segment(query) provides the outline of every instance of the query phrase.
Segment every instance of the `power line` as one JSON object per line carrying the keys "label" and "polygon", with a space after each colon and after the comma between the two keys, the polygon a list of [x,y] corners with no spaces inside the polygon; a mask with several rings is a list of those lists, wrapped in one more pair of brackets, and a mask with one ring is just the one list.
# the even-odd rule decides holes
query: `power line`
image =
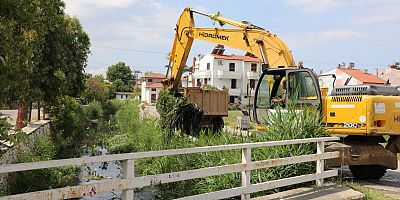
{"label": "power line", "polygon": [[142,50],[134,49],[130,49],[115,47],[104,46],[98,45],[91,45],[91,47],[100,48],[116,50],[121,51],[126,51],[133,52],[144,53],[161,54],[168,54],[167,52],[155,51]]}

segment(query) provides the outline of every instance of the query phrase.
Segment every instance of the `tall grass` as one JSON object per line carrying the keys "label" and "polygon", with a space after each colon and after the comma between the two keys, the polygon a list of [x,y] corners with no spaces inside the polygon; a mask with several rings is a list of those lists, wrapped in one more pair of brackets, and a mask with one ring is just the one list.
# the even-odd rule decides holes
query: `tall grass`
{"label": "tall grass", "polygon": [[[139,119],[139,108],[137,102],[132,102],[122,107],[117,114],[117,123],[118,131],[114,136],[108,139],[109,150],[114,153],[121,152],[134,152],[193,147],[241,143],[270,141],[317,137],[323,135],[324,129],[319,121],[319,113],[311,109],[306,109],[302,112],[298,112],[295,108],[289,108],[286,112],[277,108],[276,112],[270,115],[270,127],[268,131],[249,137],[238,136],[232,133],[226,132],[216,135],[201,133],[195,138],[183,135],[177,135],[169,140],[165,140],[164,136],[161,132],[156,121],[149,119]],[[239,163],[241,162],[241,154],[240,150],[232,150],[228,151],[223,151],[173,156],[143,159],[136,161],[136,173],[140,176],[194,169]],[[158,185],[157,196],[162,199],[168,199],[208,192],[231,188],[241,186],[240,173],[235,173],[219,176],[215,176],[192,180]],[[256,170],[251,173],[251,182],[256,183],[315,172],[315,163],[311,162],[294,165],[277,167],[261,170]],[[281,157],[287,157],[315,153],[316,151],[316,145],[312,144],[300,144],[298,145],[290,145],[265,148],[255,148],[252,152],[252,160],[262,160]],[[259,193],[255,195],[265,194]]]}
{"label": "tall grass", "polygon": [[[11,194],[23,193],[55,188],[68,186],[76,184],[78,179],[77,175],[78,169],[74,167],[56,167],[58,168],[53,168],[34,170],[29,171],[17,172],[14,180],[9,189]],[[21,163],[43,161],[51,160],[56,158],[57,154],[57,147],[50,138],[38,137],[35,141],[34,148],[28,151],[26,150],[20,150],[17,155],[18,161]]]}

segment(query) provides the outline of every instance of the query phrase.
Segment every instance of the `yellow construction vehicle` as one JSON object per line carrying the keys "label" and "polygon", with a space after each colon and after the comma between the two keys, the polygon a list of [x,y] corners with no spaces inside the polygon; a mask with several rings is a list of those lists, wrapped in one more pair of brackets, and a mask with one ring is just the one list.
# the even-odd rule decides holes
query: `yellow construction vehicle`
{"label": "yellow construction vehicle", "polygon": [[[355,177],[379,179],[384,175],[387,169],[397,169],[397,155],[400,149],[400,93],[397,87],[369,85],[343,86],[334,88],[328,97],[325,89],[320,89],[317,75],[310,69],[297,67],[290,50],[282,40],[274,34],[264,29],[247,22],[239,22],[224,18],[219,15],[211,15],[185,8],[176,25],[174,42],[170,57],[170,69],[163,84],[172,90],[177,91],[183,69],[185,65],[194,39],[220,44],[248,52],[258,57],[262,62],[262,74],[257,84],[252,112],[253,118],[261,127],[268,122],[268,113],[275,107],[275,99],[279,96],[279,103],[284,108],[289,99],[295,97],[298,108],[311,107],[317,108],[322,113],[322,120],[331,134],[337,134],[343,137],[342,143],[333,144],[330,148],[341,152],[341,158],[330,163],[332,165],[349,165],[351,171]],[[234,28],[196,28],[194,21],[194,14],[206,16],[217,22],[222,26],[228,24]],[[285,95],[280,95],[283,87]],[[380,144],[388,143],[384,146]]]}

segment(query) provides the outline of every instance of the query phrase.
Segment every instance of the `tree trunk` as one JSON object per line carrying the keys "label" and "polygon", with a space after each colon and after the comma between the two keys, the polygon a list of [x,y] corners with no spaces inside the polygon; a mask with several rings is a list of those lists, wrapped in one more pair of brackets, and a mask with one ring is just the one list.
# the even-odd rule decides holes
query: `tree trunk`
{"label": "tree trunk", "polygon": [[28,122],[31,122],[32,110],[33,104],[32,100],[29,105],[29,111]]}
{"label": "tree trunk", "polygon": [[40,101],[37,102],[37,107],[38,111],[37,112],[37,117],[39,121],[40,119],[40,113],[41,109],[40,105]]}

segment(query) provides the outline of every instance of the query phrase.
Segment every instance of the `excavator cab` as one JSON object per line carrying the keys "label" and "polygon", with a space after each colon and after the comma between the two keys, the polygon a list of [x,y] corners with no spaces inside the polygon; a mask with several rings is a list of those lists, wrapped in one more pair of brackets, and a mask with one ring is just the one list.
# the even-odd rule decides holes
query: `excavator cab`
{"label": "excavator cab", "polygon": [[268,112],[274,112],[274,109],[279,108],[285,109],[289,106],[302,107],[306,106],[315,108],[321,111],[322,104],[321,95],[319,91],[319,84],[315,74],[312,70],[304,68],[277,68],[273,69],[266,69],[262,74],[256,87],[253,109],[253,119],[260,125],[268,125]]}

